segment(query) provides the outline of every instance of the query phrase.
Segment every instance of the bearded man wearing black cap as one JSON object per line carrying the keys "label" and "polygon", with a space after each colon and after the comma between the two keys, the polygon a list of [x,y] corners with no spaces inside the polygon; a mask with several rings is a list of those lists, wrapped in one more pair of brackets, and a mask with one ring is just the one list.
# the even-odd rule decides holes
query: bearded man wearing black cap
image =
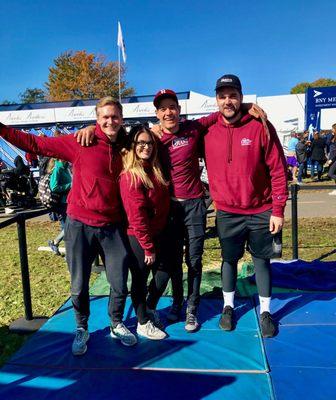
{"label": "bearded man wearing black cap", "polygon": [[274,239],[281,231],[284,221],[284,210],[288,196],[286,172],[286,163],[282,147],[274,128],[270,123],[256,119],[242,109],[243,97],[241,83],[236,75],[223,75],[216,83],[216,98],[220,113],[217,122],[210,127],[205,138],[205,154],[211,195],[216,206],[217,213],[216,218],[222,253],[222,280],[224,303],[224,308],[219,324],[222,329],[228,331],[234,329],[234,298],[237,276],[237,262],[243,255],[246,245],[253,258],[260,303],[260,322],[263,337],[273,337],[277,330],[270,313],[271,283],[270,259],[274,256],[273,247]]}

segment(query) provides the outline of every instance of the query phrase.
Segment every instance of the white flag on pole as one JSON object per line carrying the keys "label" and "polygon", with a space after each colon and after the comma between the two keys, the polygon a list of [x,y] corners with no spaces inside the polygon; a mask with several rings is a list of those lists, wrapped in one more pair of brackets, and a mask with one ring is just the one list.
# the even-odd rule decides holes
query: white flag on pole
{"label": "white flag on pole", "polygon": [[117,43],[118,47],[121,49],[122,54],[123,62],[126,63],[126,52],[125,45],[122,34],[121,25],[119,21],[118,22],[118,36]]}

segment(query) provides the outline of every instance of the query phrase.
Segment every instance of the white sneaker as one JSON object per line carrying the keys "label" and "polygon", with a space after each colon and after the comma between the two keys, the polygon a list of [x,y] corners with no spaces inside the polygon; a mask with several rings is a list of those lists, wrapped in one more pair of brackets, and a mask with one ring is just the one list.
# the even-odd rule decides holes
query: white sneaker
{"label": "white sneaker", "polygon": [[126,346],[132,346],[136,344],[137,342],[137,338],[121,321],[114,329],[111,325],[110,330],[110,334],[113,339],[119,339],[122,344]]}
{"label": "white sneaker", "polygon": [[161,340],[166,338],[167,334],[156,326],[154,324],[151,320],[148,320],[147,323],[143,324],[138,323],[137,326],[137,334],[140,336],[145,337],[152,340]]}
{"label": "white sneaker", "polygon": [[330,195],[336,195],[336,190],[334,190],[328,193]]}
{"label": "white sneaker", "polygon": [[155,310],[154,310],[147,308],[146,310],[149,317],[152,322],[153,322],[156,327],[163,331],[164,331],[164,325],[160,319],[159,313]]}
{"label": "white sneaker", "polygon": [[14,209],[7,207],[4,209],[6,215],[7,214],[12,214],[16,211]]}

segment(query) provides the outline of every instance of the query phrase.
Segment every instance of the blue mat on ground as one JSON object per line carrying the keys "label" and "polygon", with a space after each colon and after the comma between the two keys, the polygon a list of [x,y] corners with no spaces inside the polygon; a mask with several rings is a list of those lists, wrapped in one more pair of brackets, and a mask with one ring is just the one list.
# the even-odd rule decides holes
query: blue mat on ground
{"label": "blue mat on ground", "polygon": [[[222,307],[222,301],[206,299],[202,301],[199,312],[199,320],[203,328],[196,333],[190,334],[185,331],[183,322],[169,325],[166,330],[170,338],[162,341],[152,341],[140,338],[139,345],[131,348],[122,346],[119,341],[110,338],[109,323],[107,312],[108,297],[93,297],[91,301],[90,333],[89,350],[83,357],[73,357],[69,352],[73,338],[73,332],[75,328],[73,311],[70,300],[32,337],[26,345],[13,356],[10,362],[25,365],[64,368],[74,368],[115,369],[119,368],[174,369],[224,372],[245,371],[265,372],[267,368],[258,328],[257,319],[251,299],[241,300],[237,306],[237,311],[239,322],[234,334],[221,331],[218,327],[219,314]],[[131,330],[135,331],[136,321],[130,299],[128,299],[125,308],[126,324]],[[171,302],[171,298],[161,298],[159,305],[163,318],[169,309]],[[243,342],[245,351],[240,351]]]}
{"label": "blue mat on ground", "polygon": [[[278,336],[270,340],[266,338],[264,342],[267,358],[270,367],[272,380],[276,399],[286,399],[286,400],[303,398],[316,399],[329,399],[335,397],[336,385],[336,293],[304,293],[292,294],[276,294],[272,302],[273,315],[280,323]],[[256,295],[255,302],[258,299]]]}
{"label": "blue mat on ground", "polygon": [[[242,299],[237,305],[238,326],[234,332],[223,332],[218,329],[218,321],[222,306],[222,301],[213,299],[202,300],[198,316],[203,328],[198,332],[193,334],[186,333],[183,322],[167,326],[168,339],[157,342],[141,339],[138,345],[132,348],[126,348],[109,336],[106,296],[91,298],[90,337],[88,352],[83,357],[73,357],[70,351],[74,327],[74,318],[72,308],[69,301],[16,353],[0,372],[0,398],[9,399],[66,398],[96,399],[115,398],[119,399],[148,398],[148,393],[155,393],[155,399],[181,398],[196,399],[222,399],[228,395],[232,399],[267,399],[272,398],[270,382],[256,315],[251,299]],[[134,331],[136,324],[133,309],[128,299],[126,306],[126,324]],[[167,312],[171,303],[171,298],[162,298],[159,305],[163,317]]]}
{"label": "blue mat on ground", "polygon": [[[273,286],[303,290],[328,291],[336,291],[336,262],[324,262],[316,260],[309,262],[301,260],[295,260],[297,261],[283,262],[272,262],[272,278]],[[255,282],[255,275],[249,278],[253,282]]]}
{"label": "blue mat on ground", "polygon": [[0,395],[3,400],[72,400],[76,399],[89,400],[109,400],[113,399],[124,400],[147,400],[152,396],[157,400],[185,399],[192,400],[206,399],[213,400],[231,399],[236,400],[265,400],[274,399],[270,389],[270,380],[268,374],[220,374],[180,372],[137,370],[112,371],[74,370],[58,370],[45,368],[41,369],[28,367],[6,366],[0,373]]}

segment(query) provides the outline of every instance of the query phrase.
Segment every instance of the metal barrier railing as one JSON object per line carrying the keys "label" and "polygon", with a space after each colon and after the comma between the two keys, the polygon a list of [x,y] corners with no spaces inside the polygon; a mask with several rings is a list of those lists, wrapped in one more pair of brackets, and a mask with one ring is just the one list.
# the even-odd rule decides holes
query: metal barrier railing
{"label": "metal barrier railing", "polygon": [[26,228],[25,221],[49,213],[50,211],[44,208],[39,208],[37,209],[27,210],[18,212],[13,216],[3,221],[0,221],[0,229],[16,223],[17,225],[17,229],[19,245],[19,252],[22,282],[25,316],[11,323],[9,327],[10,331],[18,333],[24,333],[33,332],[39,329],[39,327],[48,319],[44,317],[33,317],[31,297],[31,293],[29,273],[29,268],[27,250]]}
{"label": "metal barrier railing", "polygon": [[298,244],[298,192],[304,190],[302,191],[321,190],[325,190],[336,189],[336,185],[322,185],[308,186],[304,185],[292,184],[291,187],[291,212],[292,234],[292,259],[299,259]]}

